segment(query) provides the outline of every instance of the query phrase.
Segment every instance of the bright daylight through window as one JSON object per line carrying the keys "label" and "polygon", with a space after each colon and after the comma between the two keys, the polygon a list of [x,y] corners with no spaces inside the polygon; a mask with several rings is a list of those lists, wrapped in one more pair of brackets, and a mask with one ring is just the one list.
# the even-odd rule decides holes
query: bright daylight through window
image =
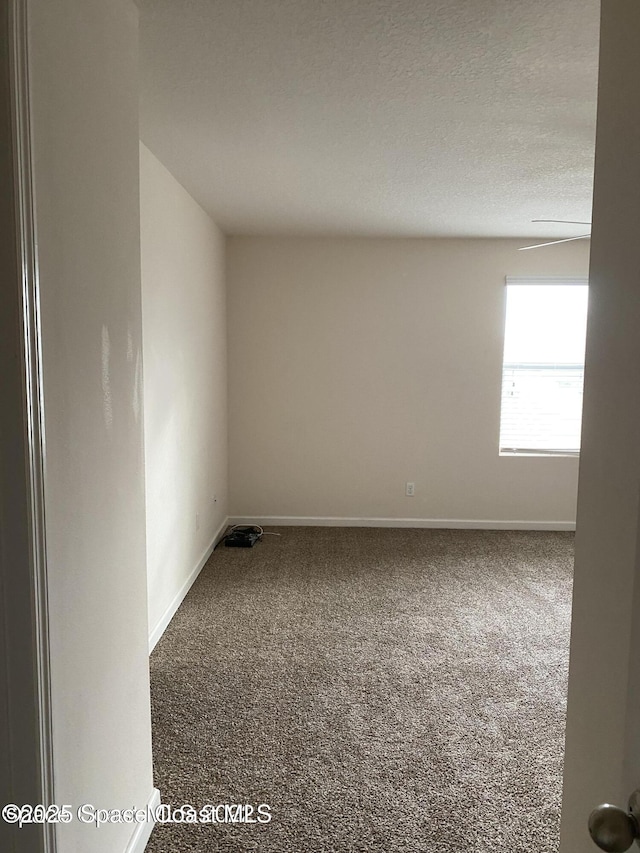
{"label": "bright daylight through window", "polygon": [[586,279],[507,279],[505,337],[503,366],[500,435],[500,454],[546,454],[569,455],[579,453],[580,443],[588,287]]}

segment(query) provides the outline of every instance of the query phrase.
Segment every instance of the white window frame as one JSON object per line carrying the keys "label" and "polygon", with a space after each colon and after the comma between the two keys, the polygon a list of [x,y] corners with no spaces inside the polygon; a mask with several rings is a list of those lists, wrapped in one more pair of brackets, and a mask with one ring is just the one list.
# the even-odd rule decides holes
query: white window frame
{"label": "white window frame", "polygon": [[[507,294],[509,286],[527,285],[538,286],[579,285],[588,287],[589,281],[587,277],[566,277],[562,276],[552,277],[518,277],[506,276],[505,281],[503,304],[503,349],[501,362],[500,385],[500,403],[498,433],[498,448],[500,456],[511,457],[579,457],[581,450],[562,449],[503,447],[501,439],[502,435],[503,405],[505,362],[504,346],[506,338],[507,308]],[[576,365],[567,363],[564,367],[575,370]],[[581,366],[582,366],[584,380],[584,359]]]}

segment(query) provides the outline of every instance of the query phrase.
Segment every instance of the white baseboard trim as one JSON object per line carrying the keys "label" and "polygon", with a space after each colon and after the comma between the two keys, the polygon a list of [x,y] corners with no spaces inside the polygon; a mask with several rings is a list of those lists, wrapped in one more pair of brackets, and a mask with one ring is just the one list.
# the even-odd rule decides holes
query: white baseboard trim
{"label": "white baseboard trim", "polygon": [[[143,853],[155,824],[155,820],[149,822],[137,823],[134,831],[124,853]],[[147,809],[155,810],[161,803],[161,796],[159,790],[154,788],[150,796],[146,805]]]}
{"label": "white baseboard trim", "polygon": [[212,540],[203,553],[192,571],[172,600],[159,620],[150,632],[149,639],[149,653],[151,653],[198,576],[216,546],[222,538],[226,529],[229,524],[228,518],[226,518],[218,528]]}
{"label": "white baseboard trim", "polygon": [[547,521],[446,519],[400,518],[317,517],[257,516],[234,516],[228,518],[229,524],[257,524],[261,526],[312,526],[424,528],[465,529],[514,530],[568,531],[574,531],[576,526],[574,521]]}

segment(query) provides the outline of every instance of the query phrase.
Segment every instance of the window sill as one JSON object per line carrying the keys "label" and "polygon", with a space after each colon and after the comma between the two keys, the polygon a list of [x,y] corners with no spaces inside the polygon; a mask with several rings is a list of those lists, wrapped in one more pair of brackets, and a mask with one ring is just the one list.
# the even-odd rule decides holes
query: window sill
{"label": "window sill", "polygon": [[562,458],[579,458],[581,452],[577,451],[555,451],[546,452],[542,450],[538,451],[512,451],[499,451],[499,457],[518,457],[522,458],[529,457]]}

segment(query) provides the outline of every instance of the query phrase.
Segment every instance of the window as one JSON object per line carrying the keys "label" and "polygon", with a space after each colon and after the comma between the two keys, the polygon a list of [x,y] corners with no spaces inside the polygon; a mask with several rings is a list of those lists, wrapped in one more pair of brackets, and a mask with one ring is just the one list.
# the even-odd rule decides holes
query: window
{"label": "window", "polygon": [[579,453],[580,441],[588,290],[587,279],[506,279],[506,312],[499,449],[501,454],[573,455]]}

